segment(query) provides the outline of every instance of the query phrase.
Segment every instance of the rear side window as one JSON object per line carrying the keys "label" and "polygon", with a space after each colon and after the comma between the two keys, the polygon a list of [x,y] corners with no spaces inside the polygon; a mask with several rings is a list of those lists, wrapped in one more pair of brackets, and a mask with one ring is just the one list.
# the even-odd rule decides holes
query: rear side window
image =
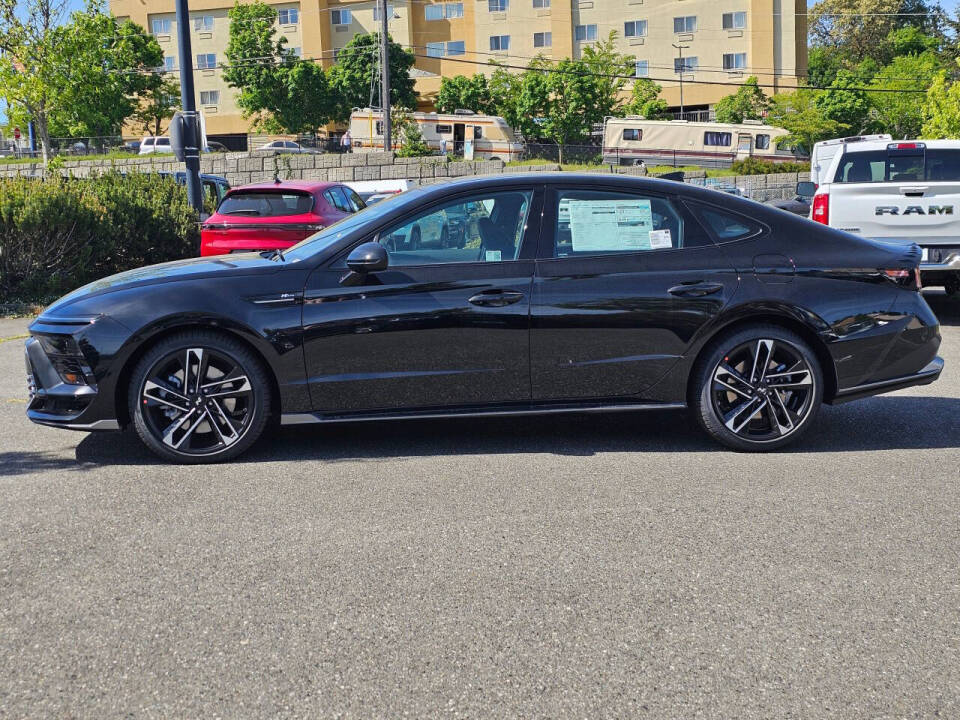
{"label": "rear side window", "polygon": [[338,210],[345,212],[354,212],[341,187],[333,187],[324,192],[324,197]]}
{"label": "rear side window", "polygon": [[713,146],[730,147],[732,140],[732,134],[729,132],[724,132],[708,131],[704,133],[704,146]]}
{"label": "rear side window", "polygon": [[714,234],[719,242],[730,242],[753,236],[761,231],[761,226],[744,216],[719,210],[710,206],[691,203],[704,223]]}
{"label": "rear side window", "polygon": [[642,140],[642,129],[627,128],[622,131],[622,139],[626,141],[638,141]]}
{"label": "rear side window", "polygon": [[161,137],[156,139],[156,144],[158,145],[169,146],[170,144],[170,139],[165,137]]}
{"label": "rear side window", "polygon": [[226,197],[218,210],[218,214],[266,217],[276,217],[303,214],[310,212],[313,204],[313,198],[308,193],[280,192],[237,192]]}
{"label": "rear side window", "polygon": [[847,153],[841,158],[833,182],[842,183],[940,181],[960,182],[960,149],[929,149],[914,151],[893,151],[881,150]]}
{"label": "rear side window", "polygon": [[341,189],[346,195],[354,212],[356,212],[365,208],[366,204],[356,192],[347,186],[342,186]]}
{"label": "rear side window", "polygon": [[770,148],[770,135],[764,134],[757,134],[755,138],[755,145],[757,149],[765,150]]}

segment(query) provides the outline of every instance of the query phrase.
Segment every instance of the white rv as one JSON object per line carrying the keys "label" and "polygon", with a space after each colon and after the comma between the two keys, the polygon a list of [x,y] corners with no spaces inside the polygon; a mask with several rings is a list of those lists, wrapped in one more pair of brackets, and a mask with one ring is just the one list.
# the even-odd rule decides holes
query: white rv
{"label": "white rv", "polygon": [[789,134],[785,129],[756,123],[733,124],[710,122],[693,122],[677,120],[647,120],[637,115],[624,118],[607,117],[604,124],[603,141],[603,161],[608,164],[623,165],[652,164],[729,166],[733,161],[755,156],[768,160],[784,162],[797,160],[798,156],[791,150],[777,147],[776,139]]}
{"label": "white rv", "polygon": [[[475,114],[464,110],[451,114],[415,112],[410,117],[419,126],[425,142],[432,149],[471,159],[484,160],[498,158],[505,162],[522,157],[524,145],[517,141],[511,127],[501,117]],[[384,145],[381,110],[362,109],[352,112],[350,122],[350,132],[354,150],[359,152],[383,149]],[[392,138],[394,147],[398,147],[397,137]]]}

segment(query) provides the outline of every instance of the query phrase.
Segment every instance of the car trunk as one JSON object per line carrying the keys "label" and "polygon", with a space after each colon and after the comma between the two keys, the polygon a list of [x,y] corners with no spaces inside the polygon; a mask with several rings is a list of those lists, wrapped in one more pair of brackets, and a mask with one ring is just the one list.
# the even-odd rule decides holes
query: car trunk
{"label": "car trunk", "polygon": [[274,247],[297,243],[320,229],[320,223],[312,214],[314,199],[308,192],[285,189],[276,191],[264,190],[234,192],[227,196],[213,217],[204,226],[204,230],[212,239],[243,243],[262,243],[267,247]]}

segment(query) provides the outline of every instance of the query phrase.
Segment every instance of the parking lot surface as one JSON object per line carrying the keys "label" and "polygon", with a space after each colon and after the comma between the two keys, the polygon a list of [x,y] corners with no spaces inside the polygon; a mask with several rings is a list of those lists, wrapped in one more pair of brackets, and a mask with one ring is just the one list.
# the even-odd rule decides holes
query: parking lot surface
{"label": "parking lot surface", "polygon": [[738,454],[714,445],[684,412],[392,423],[285,429],[262,442],[239,462],[206,468],[162,465],[129,434],[88,434],[35,427],[26,420],[22,341],[26,320],[0,322],[0,717],[678,717],[960,717],[960,303],[933,291],[928,298],[941,320],[946,368],[938,383],[821,411],[816,426],[791,450],[762,456]]}

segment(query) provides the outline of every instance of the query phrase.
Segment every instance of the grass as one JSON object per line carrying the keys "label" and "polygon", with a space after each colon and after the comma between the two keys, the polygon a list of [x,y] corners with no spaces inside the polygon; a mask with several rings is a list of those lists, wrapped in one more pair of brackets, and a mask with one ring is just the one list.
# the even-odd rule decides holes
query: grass
{"label": "grass", "polygon": [[[51,161],[55,157],[61,157],[63,161],[82,160],[92,160],[125,159],[139,157],[138,154],[118,151],[102,154],[78,155],[63,155],[51,156]],[[38,157],[34,158],[30,157],[26,158],[4,157],[0,157],[0,165],[7,164],[15,164],[42,163],[42,158]]]}

